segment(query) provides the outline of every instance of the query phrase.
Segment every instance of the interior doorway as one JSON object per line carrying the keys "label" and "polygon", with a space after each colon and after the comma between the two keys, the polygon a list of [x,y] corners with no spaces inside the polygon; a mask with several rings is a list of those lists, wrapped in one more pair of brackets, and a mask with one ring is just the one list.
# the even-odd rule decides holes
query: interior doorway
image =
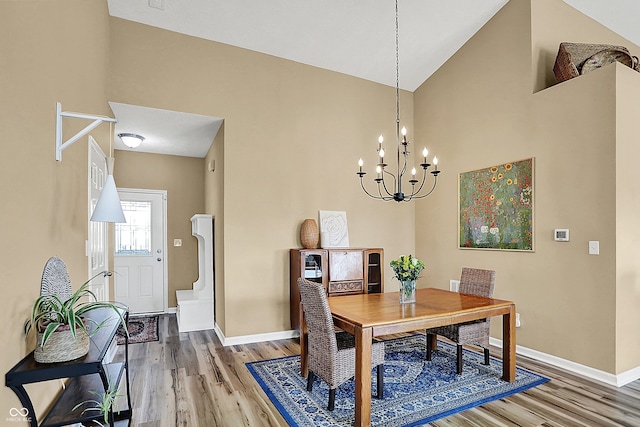
{"label": "interior doorway", "polygon": [[164,312],[167,307],[167,270],[166,253],[167,249],[166,238],[166,190],[119,189],[118,192],[127,223],[115,224],[114,265],[114,299],[128,305],[131,313],[153,313]]}

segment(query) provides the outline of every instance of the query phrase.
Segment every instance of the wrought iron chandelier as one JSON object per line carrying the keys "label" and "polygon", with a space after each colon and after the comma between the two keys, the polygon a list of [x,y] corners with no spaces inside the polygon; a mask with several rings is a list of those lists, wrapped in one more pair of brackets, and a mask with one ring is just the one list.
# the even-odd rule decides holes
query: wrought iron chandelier
{"label": "wrought iron chandelier", "polygon": [[359,170],[356,174],[360,177],[361,187],[367,195],[375,199],[386,201],[407,202],[416,199],[424,198],[430,195],[436,187],[438,174],[438,159],[434,155],[433,160],[434,169],[429,171],[433,176],[433,184],[428,191],[422,192],[428,176],[428,168],[432,165],[427,162],[428,152],[426,146],[422,152],[423,162],[419,164],[422,169],[422,178],[420,182],[416,177],[416,167],[411,168],[411,179],[407,180],[411,187],[411,191],[408,195],[403,192],[403,180],[407,170],[409,150],[409,142],[406,136],[407,131],[405,127],[400,128],[399,70],[398,1],[395,1],[395,21],[396,85],[396,125],[397,147],[397,171],[395,175],[386,169],[385,157],[385,151],[382,144],[384,140],[382,135],[378,136],[378,150],[379,162],[376,167],[376,176],[374,180],[377,184],[377,195],[369,192],[364,185],[363,178],[366,173],[363,169],[363,159],[358,160]]}

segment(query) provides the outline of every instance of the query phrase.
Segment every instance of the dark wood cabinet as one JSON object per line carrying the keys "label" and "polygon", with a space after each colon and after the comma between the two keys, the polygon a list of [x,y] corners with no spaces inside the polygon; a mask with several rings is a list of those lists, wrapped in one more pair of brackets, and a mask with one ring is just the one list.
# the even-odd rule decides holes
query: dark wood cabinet
{"label": "dark wood cabinet", "polygon": [[384,258],[382,249],[366,249],[364,252],[364,258],[365,262],[364,267],[364,282],[367,287],[366,293],[380,293],[384,292],[383,279]]}
{"label": "dark wood cabinet", "polygon": [[291,329],[300,329],[300,297],[298,288],[297,279],[301,277],[323,284],[328,296],[368,293],[379,293],[384,292],[384,273],[383,269],[384,259],[383,248],[337,248],[333,249],[290,249],[290,311]]}
{"label": "dark wood cabinet", "polygon": [[[104,324],[92,335],[88,354],[78,359],[66,362],[46,364],[35,362],[32,352],[6,373],[5,384],[15,392],[27,413],[25,417],[32,427],[42,426],[55,427],[80,423],[93,424],[93,420],[100,420],[103,416],[96,411],[84,411],[86,407],[74,407],[81,402],[98,399],[94,392],[102,393],[111,384],[120,384],[123,375],[125,376],[124,385],[126,389],[126,409],[112,408],[110,415],[110,425],[128,425],[131,418],[132,409],[130,395],[128,361],[128,339],[126,337],[124,362],[106,363],[105,358],[114,340],[119,323],[119,316],[110,309],[101,308],[89,312],[85,315],[94,322],[91,327],[92,332],[96,324]],[[41,420],[37,419],[31,400],[23,385],[62,378],[71,379],[46,415]],[[128,313],[123,310],[121,312],[128,324]],[[124,389],[119,394],[123,395]]]}

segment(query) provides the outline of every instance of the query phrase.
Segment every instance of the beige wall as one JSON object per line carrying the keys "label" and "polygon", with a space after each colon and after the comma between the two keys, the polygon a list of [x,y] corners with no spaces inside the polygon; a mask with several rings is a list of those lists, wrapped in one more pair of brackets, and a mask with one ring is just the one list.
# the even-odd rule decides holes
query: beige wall
{"label": "beige wall", "polygon": [[[414,141],[427,144],[440,158],[443,171],[435,195],[415,205],[386,204],[367,199],[359,189],[355,173],[359,156],[371,167],[378,133],[393,136],[395,111],[393,88],[259,54],[108,17],[105,1],[66,0],[64,8],[51,1],[0,2],[0,37],[4,59],[0,91],[7,102],[0,103],[0,119],[8,155],[1,159],[4,240],[1,289],[9,304],[2,312],[0,369],[3,373],[34,347],[20,335],[30,306],[39,293],[41,271],[48,257],[59,254],[67,263],[75,287],[88,276],[84,244],[87,237],[87,137],[65,150],[62,163],[54,161],[55,102],[60,100],[65,110],[110,115],[107,100],[221,117],[226,121],[206,160],[216,158],[216,171],[200,178],[205,194],[201,207],[216,217],[216,304],[222,329],[228,337],[288,330],[288,249],[298,246],[299,223],[323,210],[347,210],[351,246],[383,246],[387,260],[414,250],[429,266],[419,286],[446,287],[464,265],[498,269],[496,296],[516,300],[523,324],[518,330],[519,344],[615,374],[640,365],[637,333],[638,280],[635,229],[639,199],[633,180],[639,74],[616,65],[550,88],[550,70],[559,40],[629,44],[557,0],[522,0],[513,0],[414,94],[402,93],[402,116]],[[536,253],[457,250],[457,173],[526,157],[536,157]],[[48,404],[58,384],[30,386],[39,410]],[[0,390],[0,418],[20,403],[8,387]],[[572,242],[560,244],[550,241],[555,227],[570,227]],[[108,147],[108,127],[103,125],[91,132],[106,151]],[[586,256],[586,241],[601,241],[601,256]],[[117,181],[128,168],[128,158],[117,153]],[[65,119],[65,137],[83,126]],[[396,287],[387,268],[387,291]]]}
{"label": "beige wall", "polygon": [[[0,371],[3,375],[28,352],[33,350],[34,340],[25,341],[22,335],[23,326],[34,300],[39,296],[42,271],[48,258],[58,254],[66,263],[75,289],[88,278],[85,245],[88,230],[87,181],[88,145],[86,136],[64,151],[62,163],[55,160],[55,102],[60,101],[64,110],[103,115],[110,114],[105,95],[108,54],[107,46],[109,29],[105,1],[66,0],[62,8],[59,2],[43,1],[0,1],[0,37],[2,64],[0,116],[4,154],[0,160],[1,198],[0,221],[4,244],[0,249],[0,287],[5,304],[0,312],[0,343]],[[61,388],[59,382],[29,385],[36,409],[40,411],[50,403],[52,394]],[[12,407],[21,407],[19,400],[9,388],[2,386],[0,390],[0,424],[4,423]],[[89,123],[65,118],[63,135],[68,138]],[[102,125],[91,132],[104,150],[108,149],[108,125]]]}
{"label": "beige wall", "polygon": [[[197,239],[191,235],[191,217],[195,214],[204,212],[204,178],[205,164],[203,159],[178,156],[152,154],[121,150],[115,150],[114,180],[119,188],[137,188],[167,191],[167,235],[168,307],[176,307],[176,289],[192,289],[194,283],[198,278],[197,249]],[[182,247],[173,247],[173,239],[182,239]]]}
{"label": "beige wall", "polygon": [[[393,88],[253,52],[178,34],[114,18],[112,24],[110,101],[209,115],[224,118],[224,166],[208,180],[207,207],[218,218],[222,209],[225,234],[215,239],[223,245],[224,266],[216,265],[216,307],[223,303],[224,311],[215,316],[227,337],[289,330],[288,249],[299,247],[298,230],[302,219],[317,217],[319,210],[343,210],[347,212],[351,245],[355,247],[383,247],[388,258],[414,250],[414,214],[412,205],[399,206],[370,200],[360,191],[356,174],[358,158],[363,157],[372,173],[378,134],[393,135],[395,124],[395,92]],[[407,128],[412,129],[412,100],[410,94],[402,93],[402,106]],[[220,204],[221,179],[225,190]],[[388,289],[394,286],[387,271]],[[142,66],[128,67],[132,61]],[[217,218],[216,231],[221,223]]]}
{"label": "beige wall", "polygon": [[214,171],[208,171],[205,180],[205,211],[212,215],[214,223],[214,275],[215,321],[222,330],[226,330],[225,312],[224,265],[225,267],[224,244],[224,150],[224,123],[223,123],[206,157],[205,162],[207,166],[213,162],[213,166]]}
{"label": "beige wall", "polygon": [[637,183],[638,159],[640,159],[640,149],[638,129],[638,99],[640,99],[640,75],[624,66],[618,66],[616,77],[617,85],[616,100],[617,122],[616,167],[616,293],[616,361],[617,373],[639,366],[640,340],[637,333],[640,322],[640,273],[638,265],[638,254],[640,250],[640,236],[637,231],[638,214],[640,210],[640,189]]}
{"label": "beige wall", "polygon": [[[638,114],[637,102],[633,102],[640,75],[622,66],[612,66],[556,86],[551,70],[560,41],[619,43],[639,52],[639,49],[557,0],[512,0],[473,38],[415,93],[415,117],[419,139],[437,141],[443,165],[454,166],[443,173],[437,194],[425,203],[416,204],[417,255],[435,267],[426,272],[429,285],[448,288],[449,279],[457,278],[462,266],[491,268],[497,270],[495,297],[515,300],[523,325],[517,330],[520,345],[608,372],[617,374],[640,365],[639,341],[629,331],[639,321],[631,308],[638,304],[635,238],[625,237],[640,209],[627,195],[638,192],[627,184],[637,149],[629,143],[636,138],[630,124]],[[535,157],[535,253],[526,253],[457,249],[457,173],[530,157]],[[554,228],[570,228],[571,241],[565,244],[552,241]],[[600,240],[600,256],[589,256],[587,250],[588,240]],[[493,322],[493,335],[501,337],[499,322]]]}

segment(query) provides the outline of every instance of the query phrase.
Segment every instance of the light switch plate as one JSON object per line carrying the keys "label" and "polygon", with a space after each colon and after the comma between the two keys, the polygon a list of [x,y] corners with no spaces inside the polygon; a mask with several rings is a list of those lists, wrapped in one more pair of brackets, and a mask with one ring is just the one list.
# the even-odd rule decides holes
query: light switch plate
{"label": "light switch plate", "polygon": [[175,246],[173,247],[181,247],[182,245],[182,239],[174,239],[173,245]]}
{"label": "light switch plate", "polygon": [[599,241],[589,241],[589,254],[592,255],[599,255]]}

